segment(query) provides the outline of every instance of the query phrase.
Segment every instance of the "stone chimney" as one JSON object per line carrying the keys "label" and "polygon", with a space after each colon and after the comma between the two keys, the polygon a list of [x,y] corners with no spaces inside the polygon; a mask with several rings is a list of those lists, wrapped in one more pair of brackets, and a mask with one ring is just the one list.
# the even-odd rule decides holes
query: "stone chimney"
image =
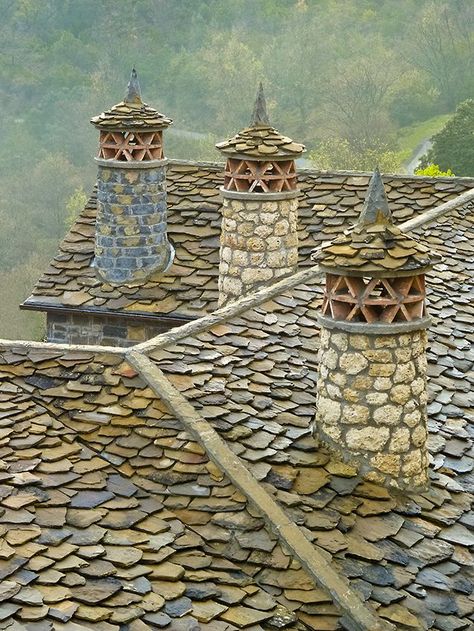
{"label": "stone chimney", "polygon": [[425,307],[425,273],[438,258],[426,247],[400,231],[393,223],[380,173],[376,170],[370,183],[364,207],[355,226],[313,255],[326,275],[325,295],[319,320],[321,327],[320,365],[317,392],[315,430],[320,439],[345,461],[355,464],[368,480],[403,490],[419,490],[428,485],[427,418],[426,361],[426,329],[429,323]]}
{"label": "stone chimney", "polygon": [[219,287],[219,307],[227,304],[296,270],[298,261],[297,215],[298,195],[295,160],[304,150],[304,146],[282,135],[271,126],[268,118],[263,88],[260,84],[250,125],[231,139],[215,145],[227,158],[223,189],[223,215],[220,246]]}
{"label": "stone chimney", "polygon": [[92,119],[92,123],[100,132],[99,153],[96,159],[98,166],[97,197],[97,216],[94,264],[100,277],[111,285],[136,285],[154,273],[166,272],[173,260],[174,250],[167,237],[166,178],[162,133],[172,121],[142,101],[137,74],[133,68],[125,100]]}

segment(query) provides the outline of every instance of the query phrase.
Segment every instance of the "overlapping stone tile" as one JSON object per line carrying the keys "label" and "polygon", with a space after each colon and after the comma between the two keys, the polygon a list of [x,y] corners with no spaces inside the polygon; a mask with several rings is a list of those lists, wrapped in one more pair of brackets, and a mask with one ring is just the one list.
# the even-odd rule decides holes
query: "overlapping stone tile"
{"label": "overlapping stone tile", "polygon": [[[297,614],[305,603],[295,600],[287,602],[281,586],[287,573],[302,590],[314,590],[313,582],[264,527],[264,522],[218,468],[210,462],[201,446],[197,444],[120,357],[104,354],[98,358],[86,353],[48,358],[6,348],[0,362],[2,409],[23,410],[4,426],[12,429],[1,452],[6,472],[1,471],[2,505],[11,503],[0,516],[0,526],[9,525],[0,549],[1,588],[13,606],[7,616],[18,621],[39,620],[112,625],[113,630],[139,620],[150,627],[175,629],[186,618],[190,628],[231,629],[318,628],[304,625]],[[35,434],[42,440],[34,447],[19,450],[10,447],[25,434]],[[81,389],[81,385],[101,382],[100,392]],[[69,408],[71,389],[82,394]],[[336,622],[339,618],[335,608],[331,617]],[[17,478],[27,472],[31,478]]]}

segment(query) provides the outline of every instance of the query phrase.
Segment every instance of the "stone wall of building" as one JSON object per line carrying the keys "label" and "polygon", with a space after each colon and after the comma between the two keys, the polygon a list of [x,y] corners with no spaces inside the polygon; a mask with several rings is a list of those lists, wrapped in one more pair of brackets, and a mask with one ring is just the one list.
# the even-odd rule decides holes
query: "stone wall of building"
{"label": "stone wall of building", "polygon": [[139,282],[154,272],[165,270],[172,261],[173,249],[167,238],[167,213],[165,172],[164,161],[160,161],[160,165],[149,169],[150,163],[133,163],[134,168],[99,165],[97,188],[97,221],[95,245],[95,265],[101,277],[111,284],[132,283]]}
{"label": "stone wall of building", "polygon": [[329,329],[321,327],[320,365],[317,398],[316,435],[346,461],[356,464],[367,479],[401,489],[425,488],[428,480],[428,466],[426,416],[427,393],[426,376],[426,330],[420,330],[391,335],[346,333],[337,328]]}
{"label": "stone wall of building", "polygon": [[248,199],[227,198],[224,191],[224,198],[222,210],[223,215],[220,242],[219,291],[219,305],[222,306],[254,291],[260,287],[296,271],[298,259],[297,214],[298,206],[297,194],[291,198],[285,196],[281,199],[265,199],[265,194],[261,194],[261,199],[250,195]]}
{"label": "stone wall of building", "polygon": [[98,316],[83,314],[47,314],[47,341],[58,343],[103,345],[112,346],[129,346],[146,341],[159,334],[183,323],[168,321],[163,321],[155,323],[148,323],[126,318],[117,318],[106,316]]}

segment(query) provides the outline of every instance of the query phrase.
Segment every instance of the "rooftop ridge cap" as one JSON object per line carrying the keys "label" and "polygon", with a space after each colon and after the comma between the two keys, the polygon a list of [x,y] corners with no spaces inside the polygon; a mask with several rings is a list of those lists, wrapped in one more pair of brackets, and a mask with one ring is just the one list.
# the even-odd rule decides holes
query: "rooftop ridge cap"
{"label": "rooftop ridge cap", "polygon": [[125,356],[128,347],[115,346],[117,347],[94,345],[87,345],[47,342],[43,342],[24,340],[10,340],[0,338],[0,353],[4,350],[18,348],[28,350],[41,350],[55,352],[61,351],[72,352],[99,353],[104,354],[108,353]]}
{"label": "rooftop ridge cap", "polygon": [[281,280],[273,284],[241,298],[202,317],[160,334],[149,340],[132,347],[136,352],[148,353],[175,343],[184,338],[196,335],[226,321],[231,318],[259,305],[289,289],[291,289],[324,274],[317,265],[313,265]]}
{"label": "rooftop ridge cap", "polygon": [[364,631],[368,629],[375,631],[394,631],[395,627],[390,623],[381,619],[371,607],[367,605],[349,585],[349,581],[332,567],[325,556],[310,542],[299,528],[250,472],[246,466],[214,429],[210,423],[200,416],[190,402],[179,392],[150,358],[132,348],[126,353],[126,359],[138,372],[140,376],[205,450],[207,455],[245,496],[253,507],[261,513],[266,525],[277,537],[282,544],[294,554],[315,584],[327,591],[346,617],[350,618],[354,625],[354,631]]}
{"label": "rooftop ridge cap", "polygon": [[[470,177],[469,176],[439,177],[434,178],[429,176],[414,175],[388,172],[384,172],[382,177],[391,179],[424,181],[449,182],[460,182],[464,181],[468,182],[472,181],[474,185],[474,176]],[[366,177],[370,179],[374,172],[366,171],[334,170],[323,170],[316,167],[298,167],[297,174],[305,175],[314,173],[323,176],[333,175],[338,176],[359,177]],[[219,166],[225,164],[225,161],[203,160],[189,160],[178,158],[168,157],[168,169],[172,164],[195,166]]]}
{"label": "rooftop ridge cap", "polygon": [[[470,181],[474,182],[474,176],[449,176],[435,177],[423,175],[406,174],[390,172],[384,172],[382,177],[386,178],[404,180],[404,179],[420,181],[453,182],[466,181]],[[354,177],[365,177],[369,178],[374,174],[370,171],[344,170],[329,170],[319,169],[316,167],[298,167],[298,173],[302,174],[315,173],[319,174],[323,176],[332,175]]]}
{"label": "rooftop ridge cap", "polygon": [[176,158],[168,158],[167,168],[169,169],[174,164],[178,165],[191,166],[208,166],[213,167],[211,166],[217,167],[217,166],[221,167],[225,165],[225,161],[198,161],[188,160]]}

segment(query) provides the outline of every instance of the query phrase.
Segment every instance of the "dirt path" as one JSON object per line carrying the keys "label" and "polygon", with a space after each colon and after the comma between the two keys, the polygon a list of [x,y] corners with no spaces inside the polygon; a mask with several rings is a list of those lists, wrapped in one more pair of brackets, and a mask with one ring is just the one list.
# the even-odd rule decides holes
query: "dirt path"
{"label": "dirt path", "polygon": [[420,159],[432,146],[431,138],[427,138],[420,143],[415,150],[410,159],[406,164],[407,174],[412,175],[417,167]]}

